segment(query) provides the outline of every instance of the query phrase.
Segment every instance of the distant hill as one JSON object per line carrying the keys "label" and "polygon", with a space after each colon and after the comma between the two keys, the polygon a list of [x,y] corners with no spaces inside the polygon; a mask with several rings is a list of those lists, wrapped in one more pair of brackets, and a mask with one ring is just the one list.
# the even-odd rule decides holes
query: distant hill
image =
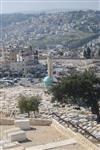
{"label": "distant hill", "polygon": [[2,15],[2,22],[0,22],[0,26],[2,24],[3,27],[5,27],[12,24],[13,22],[13,24],[17,22],[21,22],[28,19],[32,17],[32,16],[33,15],[29,14],[15,13],[13,14],[4,14],[0,14],[0,19],[1,17],[1,15]]}
{"label": "distant hill", "polygon": [[[85,44],[94,39],[97,39],[100,35],[100,11],[95,11],[91,10],[83,11],[79,10],[81,11],[63,11],[59,12],[59,11],[52,12],[48,11],[49,12],[33,13],[29,14],[29,13],[4,14],[2,16],[3,37],[7,43],[15,43],[16,43],[20,45],[31,44],[35,48],[46,49],[52,47],[54,48],[59,44],[63,45],[63,48],[70,48],[72,49],[77,48]],[[14,42],[13,41],[12,39],[14,39]]]}

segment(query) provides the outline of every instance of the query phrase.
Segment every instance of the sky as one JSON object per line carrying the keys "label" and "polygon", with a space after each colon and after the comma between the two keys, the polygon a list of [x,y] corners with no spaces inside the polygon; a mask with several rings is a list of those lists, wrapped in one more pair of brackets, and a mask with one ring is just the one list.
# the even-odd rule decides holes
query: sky
{"label": "sky", "polygon": [[9,13],[26,12],[40,11],[51,10],[62,9],[70,10],[74,9],[77,10],[75,9],[82,10],[91,9],[96,10],[100,10],[100,0],[0,0],[1,1],[0,8],[0,13]]}

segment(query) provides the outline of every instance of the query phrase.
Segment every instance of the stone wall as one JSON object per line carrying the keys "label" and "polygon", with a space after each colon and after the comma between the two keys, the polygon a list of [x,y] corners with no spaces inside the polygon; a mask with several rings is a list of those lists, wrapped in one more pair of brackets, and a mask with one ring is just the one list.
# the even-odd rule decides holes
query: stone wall
{"label": "stone wall", "polygon": [[[52,124],[52,121],[51,120],[41,119],[30,119],[30,125],[33,126],[48,126]],[[6,119],[0,119],[0,125],[14,125],[14,119],[10,119],[4,118]]]}
{"label": "stone wall", "polygon": [[77,133],[76,139],[77,139],[79,143],[83,144],[86,148],[89,148],[89,150],[100,150],[100,148],[98,147],[90,141],[83,136],[79,133]]}
{"label": "stone wall", "polygon": [[14,125],[14,120],[12,119],[0,119],[0,125]]}
{"label": "stone wall", "polygon": [[75,133],[68,128],[67,129],[54,119],[52,119],[52,126],[54,126],[59,132],[65,136],[70,137],[68,138],[72,138],[76,136],[76,133]]}

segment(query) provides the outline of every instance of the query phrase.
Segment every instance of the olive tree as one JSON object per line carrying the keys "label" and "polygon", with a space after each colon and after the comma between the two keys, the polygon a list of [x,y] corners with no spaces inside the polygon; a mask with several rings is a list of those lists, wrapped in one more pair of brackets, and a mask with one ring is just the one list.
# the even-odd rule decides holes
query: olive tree
{"label": "olive tree", "polygon": [[63,77],[61,80],[61,81],[51,88],[51,90],[50,90],[53,96],[53,97],[52,101],[56,101],[62,103],[67,103],[78,104],[80,106],[87,107],[91,107],[91,112],[97,115],[97,121],[100,122],[99,101],[100,103],[100,78],[97,77],[94,73],[89,71],[85,71],[84,73],[78,74],[74,74],[67,77]]}
{"label": "olive tree", "polygon": [[28,117],[30,117],[30,112],[34,112],[34,115],[36,118],[35,114],[36,112],[40,112],[39,111],[40,97],[36,96],[28,96],[20,95],[18,99],[18,106],[20,110],[21,113],[28,113]]}

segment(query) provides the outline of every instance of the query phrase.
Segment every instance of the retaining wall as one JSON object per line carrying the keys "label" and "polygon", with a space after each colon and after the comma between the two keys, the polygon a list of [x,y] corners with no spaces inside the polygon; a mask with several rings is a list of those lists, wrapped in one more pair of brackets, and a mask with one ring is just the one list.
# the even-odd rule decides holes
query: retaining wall
{"label": "retaining wall", "polygon": [[71,130],[70,128],[66,128],[63,126],[58,122],[54,119],[52,119],[52,125],[61,133],[66,136],[67,135],[68,135],[67,138],[69,135],[69,138],[75,138],[76,141],[84,147],[87,149],[85,150],[100,150],[100,148],[98,147],[86,138],[82,135],[80,133],[76,133]]}
{"label": "retaining wall", "polygon": [[0,125],[14,125],[14,119],[0,119]]}
{"label": "retaining wall", "polygon": [[[51,120],[41,119],[30,119],[30,125],[33,126],[48,126],[52,124],[52,121]],[[0,125],[14,125],[14,119],[10,119],[4,118],[6,119],[0,119]]]}

